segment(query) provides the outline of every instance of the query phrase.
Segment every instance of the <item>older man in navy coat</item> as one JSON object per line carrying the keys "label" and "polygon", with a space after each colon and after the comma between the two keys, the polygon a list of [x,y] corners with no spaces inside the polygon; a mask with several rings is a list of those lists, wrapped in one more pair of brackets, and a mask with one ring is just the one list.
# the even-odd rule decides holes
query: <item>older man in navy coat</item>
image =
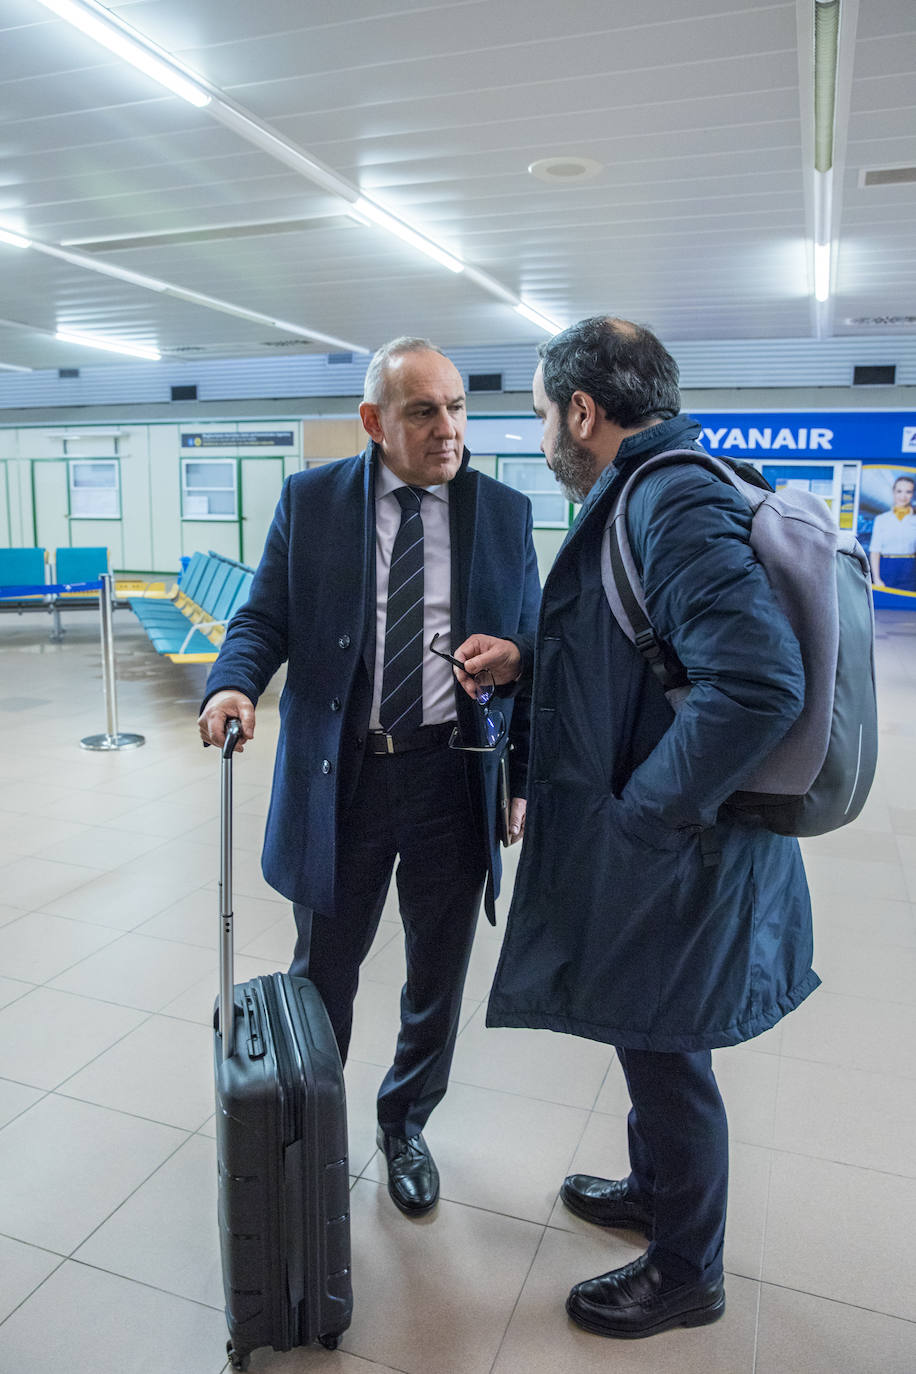
{"label": "older man in navy coat", "polygon": [[463,443],[466,421],[464,386],[453,364],[427,340],[399,339],[379,350],[369,366],[360,417],[371,441],[362,455],[295,474],[284,486],[247,605],[235,615],[211,674],[199,728],[204,741],[221,744],[228,717],[240,717],[245,740],[253,739],[256,702],[278,667],[289,661],[262,865],[266,880],[293,902],[298,936],[290,972],[312,978],[325,1000],[343,1060],[347,1052],[359,969],[376,932],[395,860],[407,958],[397,1050],[378,1094],[379,1144],[386,1156],[391,1198],[406,1214],[427,1212],[438,1199],[439,1175],[421,1130],[446,1090],[457,1030],[461,996],[481,895],[491,922],[500,876],[497,771],[510,737],[510,826],[517,837],[524,826],[528,701],[509,684],[487,701],[493,680],[474,685],[434,650],[457,648],[476,630],[498,636],[503,646],[491,664],[504,684],[517,680],[530,661],[540,593],[528,498],[469,467]]}

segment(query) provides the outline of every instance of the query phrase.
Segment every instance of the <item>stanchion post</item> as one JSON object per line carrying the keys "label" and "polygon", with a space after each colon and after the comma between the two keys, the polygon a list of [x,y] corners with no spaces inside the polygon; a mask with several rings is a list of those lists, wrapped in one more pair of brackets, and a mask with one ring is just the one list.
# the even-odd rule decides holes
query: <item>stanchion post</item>
{"label": "stanchion post", "polygon": [[106,734],[83,737],[80,742],[82,748],[93,751],[111,751],[136,748],[145,744],[145,738],[140,734],[119,733],[118,728],[112,605],[112,575],[104,572],[101,576],[100,607],[101,652],[103,684],[106,709]]}

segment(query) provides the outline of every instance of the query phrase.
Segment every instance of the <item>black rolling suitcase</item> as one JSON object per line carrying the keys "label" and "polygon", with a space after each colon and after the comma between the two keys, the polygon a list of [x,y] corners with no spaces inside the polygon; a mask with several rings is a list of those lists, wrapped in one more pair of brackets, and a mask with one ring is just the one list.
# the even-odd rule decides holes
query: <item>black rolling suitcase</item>
{"label": "black rolling suitcase", "polygon": [[[220,994],[214,1015],[219,1232],[229,1340],[227,1347],[233,1369],[246,1369],[250,1352],[262,1345],[284,1350],[318,1341],[332,1350],[351,1321],[352,1306],[346,1113],[342,1070],[336,1044],[323,1003],[310,981],[278,973],[234,986],[231,881],[232,753],[239,736],[238,721],[231,721],[221,759],[220,914]],[[233,1004],[235,1017],[224,1036],[219,1008]]]}

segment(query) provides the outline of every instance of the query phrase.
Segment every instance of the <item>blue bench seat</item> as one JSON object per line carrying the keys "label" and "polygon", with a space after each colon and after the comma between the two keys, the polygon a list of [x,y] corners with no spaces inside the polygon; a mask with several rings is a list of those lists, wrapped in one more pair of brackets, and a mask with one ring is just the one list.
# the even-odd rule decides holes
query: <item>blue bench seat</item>
{"label": "blue bench seat", "polygon": [[208,663],[215,660],[228,623],[235,611],[247,600],[254,571],[236,561],[211,553],[194,553],[180,582],[175,584],[164,599],[130,598],[130,604],[156,651],[176,662]]}

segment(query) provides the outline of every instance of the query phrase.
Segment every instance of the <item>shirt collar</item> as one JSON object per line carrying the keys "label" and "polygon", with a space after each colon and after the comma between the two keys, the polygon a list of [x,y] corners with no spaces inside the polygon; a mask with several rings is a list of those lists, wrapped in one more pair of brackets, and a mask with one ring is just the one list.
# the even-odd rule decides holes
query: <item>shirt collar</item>
{"label": "shirt collar", "polygon": [[[379,459],[377,468],[375,490],[376,501],[394,492],[397,488],[406,485],[387,465],[379,451]],[[448,504],[448,483],[443,483],[422,489],[429,495]]]}

